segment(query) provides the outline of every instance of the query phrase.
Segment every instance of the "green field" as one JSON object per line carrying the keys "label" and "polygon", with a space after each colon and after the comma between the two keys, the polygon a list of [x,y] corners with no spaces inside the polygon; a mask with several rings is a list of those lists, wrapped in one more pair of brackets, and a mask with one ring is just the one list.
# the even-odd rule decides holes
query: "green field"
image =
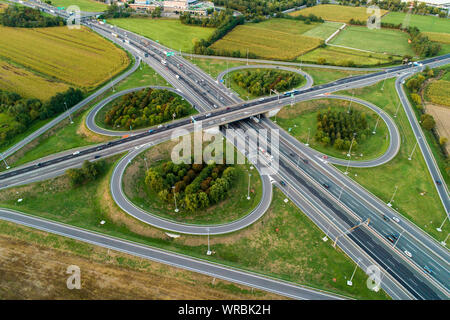
{"label": "green field", "polygon": [[365,74],[370,73],[370,72],[361,71],[329,69],[328,68],[306,67],[302,67],[302,70],[312,76],[315,85],[319,85],[328,83],[340,79],[353,76]]}
{"label": "green field", "polygon": [[318,48],[308,53],[297,58],[296,61],[318,63],[321,59],[325,59],[325,64],[330,64],[346,66],[374,66],[382,64],[389,64],[393,60],[390,60],[388,55],[377,53],[370,53],[351,49],[327,46],[324,48]]}
{"label": "green field", "polygon": [[75,5],[79,7],[81,11],[90,12],[101,12],[105,11],[108,7],[108,5],[102,2],[100,2],[92,0],[51,0],[52,5],[56,7],[64,7],[66,10],[70,5]]}
{"label": "green field", "polygon": [[364,50],[381,53],[387,53],[393,55],[414,55],[414,52],[408,42],[409,37],[407,33],[402,32],[398,30],[386,29],[370,29],[366,27],[356,26],[348,26],[343,30],[334,38],[330,42],[331,44],[344,46]]}
{"label": "green field", "polygon": [[[450,20],[445,18],[441,18],[433,16],[424,16],[420,15],[412,14],[409,19],[409,26],[414,26],[418,28],[422,32],[450,33]],[[382,17],[382,22],[398,24],[404,22],[407,14],[402,12],[392,12]]]}
{"label": "green field", "polygon": [[[294,16],[301,15],[308,16],[309,14],[313,14],[325,20],[343,22],[347,23],[352,18],[357,20],[366,21],[367,19],[372,13],[367,13],[367,8],[363,7],[359,7],[345,6],[329,4],[323,4],[310,7],[297,11],[290,13],[290,15]],[[381,10],[380,14],[382,15],[386,13],[386,10]]]}
{"label": "green field", "polygon": [[301,21],[285,19],[271,19],[266,21],[258,23],[250,23],[238,26],[220,40],[214,43],[211,47],[219,54],[223,51],[231,52],[236,51],[240,51],[242,56],[248,51],[260,58],[280,60],[292,60],[301,54],[305,53],[319,46],[322,41],[318,38],[309,37],[302,34],[316,27],[318,23],[312,23],[308,25]]}
{"label": "green field", "polygon": [[[283,194],[276,189],[271,206],[262,219],[248,228],[227,235],[211,236],[211,248],[215,253],[211,256],[206,256],[207,244],[206,237],[183,235],[177,239],[169,239],[164,231],[148,226],[124,213],[113,204],[109,191],[109,181],[116,157],[107,159],[107,173],[95,181],[77,188],[69,188],[67,179],[62,177],[21,187],[0,191],[0,205],[27,213],[129,240],[226,265],[341,294],[354,298],[365,299],[389,299],[383,291],[376,293],[369,290],[366,285],[367,277],[363,270],[358,269],[353,279],[353,286],[349,287],[346,282],[352,274],[356,265],[339,249],[334,249],[329,242],[322,242],[323,233],[291,202],[285,203]],[[19,196],[24,199],[21,203],[16,202]],[[99,224],[101,220],[107,221],[104,225]],[[79,250],[86,249],[82,245]]]}
{"label": "green field", "polygon": [[[346,156],[348,150],[339,150],[331,146],[325,146],[314,139],[317,129],[317,114],[320,109],[323,113],[328,109],[339,111],[344,111],[348,109],[349,105],[348,101],[333,99],[330,100],[322,99],[298,103],[292,107],[288,106],[284,107],[272,120],[276,121],[279,126],[287,131],[291,129],[290,134],[303,143],[307,142],[309,128],[310,130],[310,137],[309,141],[310,147],[320,152],[337,158],[348,159]],[[388,131],[385,123],[380,121],[375,135],[369,135],[366,140],[360,143],[357,148],[352,148],[352,160],[367,160],[376,158],[382,155],[387,149],[389,144]],[[376,122],[377,115],[365,106],[353,103],[350,108],[366,113],[369,126],[369,128],[373,128]]]}
{"label": "green field", "polygon": [[177,51],[190,52],[192,51],[195,42],[201,39],[206,39],[214,32],[215,28],[205,28],[197,26],[184,25],[177,19],[159,19],[137,18],[121,18],[119,19],[108,19],[108,23],[131,31],[156,41],[157,40],[162,44]]}
{"label": "green field", "polygon": [[[229,190],[224,200],[204,210],[199,210],[193,213],[189,212],[185,209],[181,208],[177,214],[174,210],[174,203],[169,203],[162,201],[154,191],[150,190],[144,181],[146,168],[144,157],[145,157],[150,168],[157,166],[164,162],[170,160],[170,153],[175,143],[168,141],[160,144],[147,150],[136,157],[132,161],[128,166],[124,174],[123,189],[126,196],[136,205],[147,211],[171,220],[178,221],[185,223],[202,224],[214,224],[231,222],[240,218],[248,214],[258,205],[261,200],[262,194],[262,186],[261,179],[258,173],[255,169],[251,170],[249,164],[239,164],[233,165],[236,169],[236,180],[234,183],[233,188]],[[250,192],[251,199],[247,201],[248,176],[248,172],[252,172]]]}
{"label": "green field", "polygon": [[[399,129],[401,136],[401,145],[398,155],[388,163],[374,168],[350,168],[349,176],[386,203],[391,199],[395,186],[399,186],[392,207],[439,241],[443,241],[445,237],[450,231],[450,224],[445,224],[442,234],[436,231],[446,216],[445,212],[419,148],[414,153],[411,161],[407,160],[416,142],[415,138],[404,110],[400,106],[397,118],[393,118]],[[394,86],[395,78],[385,81],[384,90],[381,90],[382,81],[372,86],[354,90],[355,96],[376,104],[393,117],[396,111],[398,103],[398,97]],[[345,95],[351,96],[352,92],[346,90]],[[346,167],[339,167],[343,172]]]}
{"label": "green field", "polygon": [[325,21],[324,23],[320,23],[315,27],[305,32],[303,35],[311,37],[319,38],[320,39],[325,40],[329,37],[338,29],[342,26],[342,23],[336,22]]}

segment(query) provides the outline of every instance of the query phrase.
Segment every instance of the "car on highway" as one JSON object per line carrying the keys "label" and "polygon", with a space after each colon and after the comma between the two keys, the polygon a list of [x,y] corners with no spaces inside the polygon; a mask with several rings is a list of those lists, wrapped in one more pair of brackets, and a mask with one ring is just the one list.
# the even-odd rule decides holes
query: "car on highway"
{"label": "car on highway", "polygon": [[322,183],[322,186],[326,188],[327,189],[331,188],[329,187],[331,186],[327,183]]}
{"label": "car on highway", "polygon": [[395,243],[395,239],[393,238],[391,234],[387,234],[389,235],[386,235],[386,237],[390,242]]}
{"label": "car on highway", "polygon": [[101,157],[101,155],[97,155],[93,158],[96,159],[97,159]]}
{"label": "car on highway", "polygon": [[388,217],[385,215],[382,216],[385,221],[389,222],[390,221],[389,217]]}
{"label": "car on highway", "polygon": [[264,101],[265,98],[259,98],[259,101]]}
{"label": "car on highway", "polygon": [[426,264],[423,268],[427,273],[431,275],[433,272],[433,271],[430,267],[429,268]]}
{"label": "car on highway", "polygon": [[412,255],[409,251],[405,250],[404,252],[406,256],[409,256],[407,257],[412,258]]}
{"label": "car on highway", "polygon": [[398,223],[400,223],[400,219],[394,216],[393,215],[392,220],[393,220]]}
{"label": "car on highway", "polygon": [[281,180],[280,183],[282,186],[286,186],[286,183],[285,182]]}
{"label": "car on highway", "polygon": [[440,180],[435,180],[435,181],[437,185],[441,185],[442,184]]}
{"label": "car on highway", "polygon": [[80,154],[80,151],[76,151],[72,153],[72,155],[76,155]]}
{"label": "car on highway", "polygon": [[308,159],[302,158],[302,161],[306,164],[310,163],[309,162]]}

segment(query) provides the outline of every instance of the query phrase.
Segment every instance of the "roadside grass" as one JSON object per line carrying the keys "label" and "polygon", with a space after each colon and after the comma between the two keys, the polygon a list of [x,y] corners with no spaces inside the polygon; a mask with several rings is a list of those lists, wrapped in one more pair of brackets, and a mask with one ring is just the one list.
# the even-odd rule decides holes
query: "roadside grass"
{"label": "roadside grass", "polygon": [[[0,221],[0,246],[2,250],[2,263],[0,267],[1,272],[2,300],[23,299],[39,299],[43,300],[58,299],[137,299],[289,299],[281,296],[218,279],[213,280],[210,276],[179,268],[128,254],[41,231],[4,221]],[[69,265],[79,266],[82,271],[82,286],[80,290],[67,290],[66,282],[61,280],[61,275],[65,274]]]}
{"label": "roadside grass", "polygon": [[66,83],[34,73],[29,70],[0,59],[0,89],[11,92],[15,92],[26,98],[36,98],[44,101],[48,100],[57,93],[65,91],[70,87]]}
{"label": "roadside grass", "polygon": [[146,63],[143,63],[141,60],[140,66],[135,72],[130,75],[125,79],[115,86],[115,90],[120,91],[137,87],[146,86],[162,86],[173,87],[168,83],[167,83],[165,79]]}
{"label": "roadside grass", "polygon": [[356,66],[368,66],[368,67],[386,64],[390,64],[392,61],[390,60],[388,55],[377,53],[370,53],[351,49],[329,46],[324,47],[326,48],[318,48],[303,55],[297,57],[296,61],[306,63],[310,62],[313,63],[319,63],[320,59],[325,59],[325,63],[321,64],[331,64],[345,66],[352,66],[353,63]]}
{"label": "roadside grass", "polygon": [[347,70],[329,69],[325,68],[305,67],[300,68],[310,75],[311,75],[314,81],[314,85],[319,85],[328,83],[340,79],[348,77],[366,74],[371,73],[366,71]]}
{"label": "roadside grass", "polygon": [[195,42],[201,39],[206,39],[214,32],[215,28],[205,28],[198,26],[184,25],[177,19],[160,19],[138,18],[119,18],[117,19],[108,19],[108,23],[139,34],[156,41],[157,40],[162,44],[176,51],[180,50],[184,52],[191,52],[194,46]]}
{"label": "roadside grass", "polygon": [[[291,128],[290,134],[300,141],[304,143],[308,142],[308,132],[310,128],[309,141],[310,147],[320,152],[330,156],[342,159],[348,159],[346,155],[349,150],[339,150],[331,146],[325,146],[314,139],[317,129],[317,115],[318,111],[324,112],[328,109],[339,111],[346,111],[349,105],[348,101],[333,99],[322,99],[298,103],[292,107],[288,106],[284,107],[272,120],[275,120],[280,127],[287,131]],[[380,119],[375,135],[369,134],[365,141],[360,142],[356,148],[352,148],[352,160],[367,160],[376,158],[382,155],[388,148],[390,139],[386,124]],[[351,108],[366,113],[370,130],[374,128],[377,118],[377,114],[363,105],[352,103]]]}
{"label": "roadside grass", "polygon": [[337,30],[342,26],[342,23],[337,22],[325,21],[324,23],[320,23],[315,27],[303,33],[303,35],[321,39],[325,40],[329,37]]}
{"label": "roadside grass", "polygon": [[102,12],[106,10],[107,10],[108,6],[107,4],[97,1],[91,0],[51,0],[53,6],[58,7],[65,7],[66,10],[70,5],[75,5],[79,7],[81,11],[90,12]]}
{"label": "roadside grass", "polygon": [[[229,68],[246,65],[246,62],[241,61],[227,60],[216,59],[200,58],[195,58],[195,57],[191,59],[191,62],[208,74],[214,79],[217,79],[218,75]],[[185,56],[185,59],[190,59],[190,56]],[[256,63],[249,62],[249,64],[254,64]]]}
{"label": "roadside grass", "polygon": [[391,29],[371,29],[361,26],[348,26],[335,37],[331,40],[331,44],[344,46],[363,50],[367,50],[380,53],[386,53],[399,56],[408,55],[414,56],[414,52],[408,42],[409,36],[407,33]]}
{"label": "roadside grass", "polygon": [[[439,241],[443,241],[445,237],[450,231],[450,224],[444,225],[442,234],[435,230],[446,219],[446,214],[427,167],[419,148],[416,149],[410,162],[408,158],[414,147],[416,140],[404,110],[400,105],[396,119],[394,116],[398,105],[399,99],[395,89],[395,79],[388,79],[385,83],[383,92],[381,89],[383,81],[371,86],[354,90],[356,97],[369,101],[380,107],[392,117],[397,124],[401,137],[401,143],[399,152],[395,158],[388,163],[377,167],[369,168],[349,168],[349,176],[387,204],[390,200],[397,185],[398,187],[393,204],[393,208]],[[339,92],[351,96],[352,91]],[[345,167],[337,166],[341,171],[345,171]]]}
{"label": "roadside grass", "polygon": [[90,91],[128,67],[130,60],[126,52],[105,39],[84,27],[78,30],[70,30],[64,26],[60,27],[40,28],[35,29],[25,28],[13,28],[0,26],[0,34],[0,57],[11,61],[31,70],[62,81],[85,90]]}
{"label": "roadside grass", "polygon": [[[422,32],[450,33],[450,23],[449,19],[432,16],[419,15],[413,14],[409,14],[409,26],[414,26],[418,28]],[[382,22],[398,24],[404,22],[407,14],[402,12],[390,12],[382,17]]]}
{"label": "roadside grass", "polygon": [[243,25],[239,25],[221,39],[210,46],[220,54],[222,49],[229,52],[240,51],[241,55],[245,55],[247,50],[258,57],[267,59],[284,60],[293,60],[298,56],[317,48],[323,41],[318,38],[308,37],[301,33],[314,28],[315,24],[306,25],[302,21],[298,21],[285,19],[271,19],[264,22],[256,23],[250,23]]}
{"label": "roadside grass", "polygon": [[[372,13],[367,13],[367,8],[363,7],[358,7],[346,6],[330,4],[323,4],[311,7],[310,7],[293,12],[288,15],[295,16],[301,15],[308,16],[309,14],[313,14],[325,20],[332,21],[343,22],[347,23],[351,19],[366,21],[371,14]],[[381,9],[379,14],[383,15],[389,11]]]}
{"label": "roadside grass", "polygon": [[[236,164],[232,166],[236,169],[236,179],[223,201],[204,210],[199,210],[194,213],[188,211],[178,206],[179,212],[175,213],[175,204],[160,200],[156,192],[152,191],[145,183],[145,172],[146,170],[145,157],[149,168],[155,167],[171,159],[171,152],[175,144],[174,142],[167,141],[153,147],[143,152],[133,159],[124,173],[123,188],[125,195],[137,206],[142,208],[147,211],[165,218],[183,223],[204,224],[213,224],[228,223],[243,217],[248,214],[258,205],[261,200],[262,194],[262,182],[259,173],[248,164]],[[248,185],[248,173],[253,174],[250,178],[250,195],[251,199],[247,201]],[[230,147],[234,149],[235,155],[238,151],[231,145],[225,142],[226,148]]]}
{"label": "roadside grass", "polygon": [[[369,290],[366,285],[367,276],[360,268],[356,271],[351,288],[346,283],[352,274],[356,265],[339,249],[334,249],[330,244],[322,241],[323,233],[296,207],[291,202],[283,203],[284,195],[276,189],[271,207],[263,218],[251,226],[231,234],[210,237],[211,247],[215,254],[206,257],[207,243],[206,237],[184,235],[176,239],[168,238],[164,232],[135,220],[119,210],[111,200],[109,193],[109,181],[114,164],[118,160],[118,156],[107,159],[107,173],[95,181],[77,188],[70,188],[66,177],[61,177],[20,187],[0,191],[0,202],[1,206],[94,231],[210,261],[321,289],[359,299],[386,299],[390,298],[382,291],[376,293]],[[73,248],[88,254],[92,250],[89,246],[73,241]],[[140,234],[130,230],[128,226],[131,220]],[[54,243],[55,236],[51,235],[49,239],[43,240]],[[23,198],[22,202],[18,203],[17,198]],[[105,224],[101,225],[100,220],[106,220]]]}
{"label": "roadside grass", "polygon": [[[258,69],[260,68],[256,69],[243,69],[234,71],[227,74],[224,78],[228,82],[229,80],[231,88],[231,89],[239,95],[242,99],[246,100],[250,100],[263,96],[267,96],[273,94],[269,92],[265,94],[261,95],[255,95],[249,92],[247,88],[244,88],[238,85],[238,84],[233,78],[233,74],[241,72],[247,70],[251,72],[253,71],[257,71],[264,70],[264,68]],[[300,84],[294,87],[287,89],[289,90],[301,87],[306,84],[306,80],[302,75],[298,75],[302,77],[302,80]],[[285,73],[293,74],[291,73],[293,72],[283,70],[279,70]],[[273,70],[278,70],[276,69],[270,69]]]}

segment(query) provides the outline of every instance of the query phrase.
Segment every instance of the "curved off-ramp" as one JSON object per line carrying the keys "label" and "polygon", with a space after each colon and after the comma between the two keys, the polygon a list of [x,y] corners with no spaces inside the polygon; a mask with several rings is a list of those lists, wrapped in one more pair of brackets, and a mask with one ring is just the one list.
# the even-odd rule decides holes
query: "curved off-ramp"
{"label": "curved off-ramp", "polygon": [[125,131],[121,131],[105,129],[98,126],[95,121],[96,116],[101,109],[109,103],[114,100],[124,95],[129,93],[134,92],[148,88],[163,90],[168,90],[177,94],[183,98],[187,101],[192,105],[195,103],[189,98],[189,96],[178,90],[171,87],[163,86],[153,86],[145,86],[128,89],[118,92],[106,98],[97,104],[89,113],[86,118],[86,125],[88,129],[94,132],[102,135],[111,136],[121,136],[133,133],[137,133],[142,132],[148,130],[145,128],[137,130]]}
{"label": "curved off-ramp", "polygon": [[[393,159],[398,153],[400,146],[400,134],[397,126],[392,118],[383,110],[370,102],[357,98],[341,95],[320,95],[304,101],[324,99],[335,99],[351,101],[363,105],[367,107],[379,115],[379,116],[385,123],[388,129],[390,138],[388,148],[384,154],[374,159],[364,160],[351,160],[341,159],[329,156],[328,156],[327,161],[333,164],[352,167],[365,168],[378,166],[386,163]],[[325,154],[307,146],[292,136],[283,129],[268,119],[264,119],[266,124],[275,129],[279,129],[280,135],[301,150],[311,156],[315,156],[321,158]]]}
{"label": "curved off-ramp", "polygon": [[233,67],[223,71],[217,76],[217,81],[222,84],[223,77],[227,74],[234,71],[238,70],[247,69],[274,69],[292,72],[295,73],[302,75],[306,80],[306,84],[298,88],[306,89],[309,88],[313,85],[313,78],[307,73],[301,70],[296,68],[277,65],[271,65],[262,64],[258,65],[245,65]]}
{"label": "curved off-ramp", "polygon": [[[125,195],[122,188],[122,178],[126,168],[133,158],[143,151],[142,149],[132,151],[123,157],[116,166],[112,174],[110,188],[113,199],[120,208],[135,218],[160,229],[177,233],[197,235],[218,234],[224,234],[233,232],[248,227],[262,217],[269,207],[272,199],[272,184],[267,175],[260,175],[262,182],[262,193],[261,200],[257,206],[247,215],[237,220],[227,223],[222,224],[206,225],[187,224],[163,218],[154,214],[148,212],[134,205]],[[256,170],[259,170],[256,165]]]}

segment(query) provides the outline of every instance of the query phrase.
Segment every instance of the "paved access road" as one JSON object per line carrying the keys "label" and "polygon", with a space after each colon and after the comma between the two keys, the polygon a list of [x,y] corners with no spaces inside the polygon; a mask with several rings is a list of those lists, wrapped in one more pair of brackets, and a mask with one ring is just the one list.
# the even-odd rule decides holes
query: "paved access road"
{"label": "paved access road", "polygon": [[259,289],[267,291],[296,299],[309,300],[325,300],[346,299],[343,297],[287,282],[281,280],[259,275],[248,271],[243,271],[179,254],[173,253],[159,249],[105,235],[41,218],[33,217],[19,212],[6,209],[0,209],[0,219],[52,233],[122,252],[187,270],[192,271]]}
{"label": "paved access road", "polygon": [[440,198],[448,216],[450,215],[450,200],[447,185],[442,176],[439,168],[418,122],[413,109],[404,91],[402,83],[411,75],[405,75],[396,79],[395,86],[398,94],[400,98],[401,102],[413,131],[431,176]]}

